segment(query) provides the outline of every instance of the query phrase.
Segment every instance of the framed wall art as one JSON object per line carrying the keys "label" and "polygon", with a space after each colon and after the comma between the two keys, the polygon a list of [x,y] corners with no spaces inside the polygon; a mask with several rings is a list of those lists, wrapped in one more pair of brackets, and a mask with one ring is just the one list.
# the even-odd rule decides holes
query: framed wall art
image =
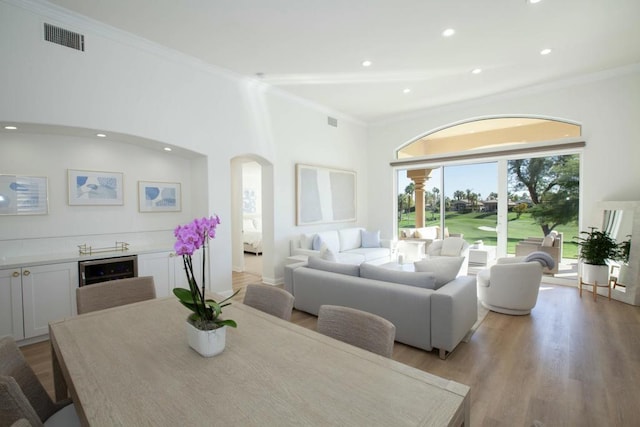
{"label": "framed wall art", "polygon": [[48,213],[48,183],[46,177],[38,177],[14,175],[0,175],[0,215],[36,215]]}
{"label": "framed wall art", "polygon": [[138,181],[138,190],[139,212],[176,212],[181,211],[181,183],[163,182]]}
{"label": "framed wall art", "polygon": [[108,172],[96,171],[76,170],[68,169],[68,191],[69,205],[123,205],[123,174],[118,172]]}
{"label": "framed wall art", "polygon": [[296,164],[296,225],[303,225],[338,222],[356,221],[356,172],[352,171],[302,164]]}

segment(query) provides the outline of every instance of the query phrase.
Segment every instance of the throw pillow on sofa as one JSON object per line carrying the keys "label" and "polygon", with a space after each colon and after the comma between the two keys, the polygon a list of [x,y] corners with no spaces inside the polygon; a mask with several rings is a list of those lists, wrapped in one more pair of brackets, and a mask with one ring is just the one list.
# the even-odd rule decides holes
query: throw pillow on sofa
{"label": "throw pillow on sofa", "polygon": [[446,238],[442,241],[442,245],[440,253],[441,256],[459,256],[464,246],[465,241],[460,238]]}
{"label": "throw pillow on sofa", "polygon": [[435,285],[436,279],[434,273],[414,272],[409,272],[389,269],[365,263],[360,264],[360,277],[368,279],[396,283],[430,289],[435,289]]}
{"label": "throw pillow on sofa", "polygon": [[312,256],[308,258],[308,262],[307,267],[314,269],[337,273],[342,274],[359,277],[360,273],[360,269],[359,265],[349,264],[345,264],[336,262],[328,261],[316,256]]}
{"label": "throw pillow on sofa", "polygon": [[324,259],[324,260],[336,262],[337,260],[337,256],[332,250],[328,248],[326,244],[322,243],[320,250],[320,258]]}
{"label": "throw pillow on sofa", "polygon": [[439,288],[450,281],[456,278],[465,257],[435,257],[433,258],[427,259],[415,262],[414,264],[416,272],[429,272],[435,274],[435,289]]}
{"label": "throw pillow on sofa", "polygon": [[322,241],[319,235],[315,234],[312,241],[312,249],[315,250],[319,250],[321,249]]}
{"label": "throw pillow on sofa", "polygon": [[380,231],[371,232],[365,230],[361,230],[361,248],[377,248],[381,247],[380,240]]}

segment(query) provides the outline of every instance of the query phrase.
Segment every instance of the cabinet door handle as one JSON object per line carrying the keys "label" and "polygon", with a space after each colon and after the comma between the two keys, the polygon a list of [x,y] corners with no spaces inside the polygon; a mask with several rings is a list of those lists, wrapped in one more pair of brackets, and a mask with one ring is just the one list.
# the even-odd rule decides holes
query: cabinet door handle
{"label": "cabinet door handle", "polygon": [[17,271],[14,271],[12,275],[13,278],[21,276],[19,275],[21,274]]}
{"label": "cabinet door handle", "polygon": [[29,270],[25,270],[23,273],[24,276],[28,276],[30,275],[30,271]]}

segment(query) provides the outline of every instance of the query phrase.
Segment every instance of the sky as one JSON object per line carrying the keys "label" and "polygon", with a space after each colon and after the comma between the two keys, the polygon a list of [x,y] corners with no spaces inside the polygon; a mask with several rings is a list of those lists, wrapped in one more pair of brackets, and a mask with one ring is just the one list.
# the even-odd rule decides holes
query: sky
{"label": "sky", "polygon": [[[466,191],[468,188],[474,193],[479,193],[483,201],[492,192],[497,193],[498,179],[497,162],[470,165],[450,166],[445,167],[445,195],[453,199],[453,193],[458,190]],[[425,190],[432,191],[433,187],[440,187],[441,175],[441,169],[432,170],[431,178],[427,182],[425,186]],[[410,179],[406,177],[406,171],[402,170],[398,172],[398,191],[404,194],[404,189],[411,183]]]}

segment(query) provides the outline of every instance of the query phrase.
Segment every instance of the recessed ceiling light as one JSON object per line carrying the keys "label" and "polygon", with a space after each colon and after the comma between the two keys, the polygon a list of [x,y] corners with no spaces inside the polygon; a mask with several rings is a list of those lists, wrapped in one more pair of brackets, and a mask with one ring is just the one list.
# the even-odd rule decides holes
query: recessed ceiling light
{"label": "recessed ceiling light", "polygon": [[402,92],[406,94],[411,92],[411,89],[407,88],[406,88],[403,90],[404,91]]}
{"label": "recessed ceiling light", "polygon": [[471,73],[476,74],[480,74],[482,71],[482,69],[478,68],[476,68],[472,70]]}
{"label": "recessed ceiling light", "polygon": [[552,49],[548,48],[546,48],[540,51],[541,56],[542,55],[547,55],[551,53],[552,51]]}
{"label": "recessed ceiling light", "polygon": [[531,4],[535,4],[540,2],[542,0],[526,0],[527,3]]}
{"label": "recessed ceiling light", "polygon": [[362,66],[364,67],[368,67],[372,65],[372,62],[370,60],[366,60],[362,62]]}
{"label": "recessed ceiling light", "polygon": [[164,151],[165,151],[169,152],[173,150],[169,147],[164,147]]}
{"label": "recessed ceiling light", "polygon": [[445,29],[442,33],[442,36],[447,37],[449,37],[455,34],[455,30],[451,28],[447,28],[449,29]]}
{"label": "recessed ceiling light", "polygon": [[17,127],[15,126],[8,125],[3,127],[5,128],[3,129],[10,130],[17,130]]}
{"label": "recessed ceiling light", "polygon": [[105,138],[107,135],[103,133],[97,133],[96,136],[100,138]]}

